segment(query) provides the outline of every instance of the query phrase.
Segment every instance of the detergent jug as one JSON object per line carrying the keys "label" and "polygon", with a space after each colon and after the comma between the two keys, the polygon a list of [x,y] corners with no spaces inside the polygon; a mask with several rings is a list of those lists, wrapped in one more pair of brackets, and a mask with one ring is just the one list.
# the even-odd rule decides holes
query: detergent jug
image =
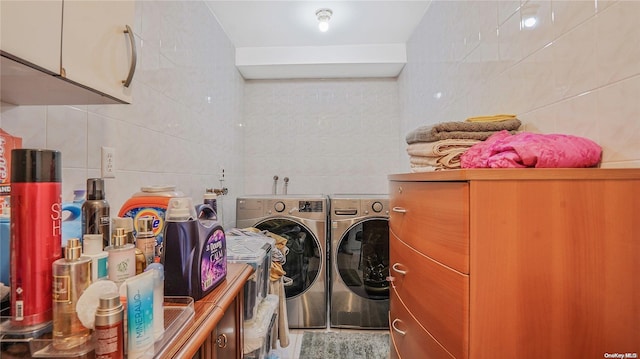
{"label": "detergent jug", "polygon": [[121,208],[118,214],[119,217],[132,217],[134,225],[134,236],[137,236],[139,219],[146,216],[152,217],[153,233],[157,240],[155,256],[160,256],[163,244],[163,232],[167,207],[169,200],[174,197],[180,197],[185,196],[180,192],[175,190],[175,186],[165,185],[153,185],[142,187],[140,192],[133,194],[131,198],[126,201]]}
{"label": "detergent jug", "polygon": [[176,197],[169,200],[164,228],[164,246],[161,259],[165,270],[165,295],[172,296],[191,296],[195,300],[199,300],[210,292],[225,279],[227,271],[225,232],[214,218],[213,210],[209,207],[198,210],[207,214],[198,216],[191,197]]}

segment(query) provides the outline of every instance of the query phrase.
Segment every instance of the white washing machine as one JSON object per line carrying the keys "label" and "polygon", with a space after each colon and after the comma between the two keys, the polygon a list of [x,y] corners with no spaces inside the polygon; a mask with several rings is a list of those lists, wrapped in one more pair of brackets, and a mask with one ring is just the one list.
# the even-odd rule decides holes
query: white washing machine
{"label": "white washing machine", "polygon": [[386,279],[389,272],[389,204],[388,195],[330,195],[331,244],[330,249],[330,326],[339,328],[388,329],[389,295],[389,284]]}
{"label": "white washing machine", "polygon": [[271,232],[287,239],[288,254],[283,268],[286,272],[285,290],[289,328],[327,328],[327,290],[326,286],[327,234],[327,211],[328,197],[321,195],[261,195],[241,197],[237,198],[236,217],[236,227],[240,228],[253,227]]}

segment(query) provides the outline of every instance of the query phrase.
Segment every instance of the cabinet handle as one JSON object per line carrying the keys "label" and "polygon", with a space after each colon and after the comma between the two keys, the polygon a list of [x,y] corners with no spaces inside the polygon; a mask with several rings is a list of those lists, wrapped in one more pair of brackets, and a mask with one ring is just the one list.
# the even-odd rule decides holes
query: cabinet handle
{"label": "cabinet handle", "polygon": [[401,323],[402,323],[401,320],[397,319],[394,319],[391,325],[394,331],[403,336],[406,335],[406,331],[401,330],[396,327],[396,323],[400,322]]}
{"label": "cabinet handle", "polygon": [[407,274],[407,271],[405,270],[399,269],[399,265],[400,266],[402,265],[399,263],[395,263],[394,265],[393,263],[392,269],[403,276]]}
{"label": "cabinet handle", "polygon": [[226,348],[227,344],[227,336],[224,334],[220,334],[217,338],[216,342],[218,347],[221,348]]}
{"label": "cabinet handle", "polygon": [[392,210],[393,212],[400,213],[405,213],[408,211],[404,208],[400,207],[393,207]]}
{"label": "cabinet handle", "polygon": [[129,39],[131,44],[132,54],[131,62],[129,72],[126,80],[123,81],[124,87],[129,87],[132,81],[135,72],[137,60],[137,53],[133,31],[129,25],[125,25],[126,29],[124,33],[128,34]]}

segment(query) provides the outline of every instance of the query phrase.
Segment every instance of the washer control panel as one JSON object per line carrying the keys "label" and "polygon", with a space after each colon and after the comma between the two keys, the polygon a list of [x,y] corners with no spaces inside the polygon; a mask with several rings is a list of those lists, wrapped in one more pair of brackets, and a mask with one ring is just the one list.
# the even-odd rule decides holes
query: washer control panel
{"label": "washer control panel", "polygon": [[323,201],[299,201],[298,208],[300,213],[301,212],[306,212],[310,213],[317,212],[323,212]]}

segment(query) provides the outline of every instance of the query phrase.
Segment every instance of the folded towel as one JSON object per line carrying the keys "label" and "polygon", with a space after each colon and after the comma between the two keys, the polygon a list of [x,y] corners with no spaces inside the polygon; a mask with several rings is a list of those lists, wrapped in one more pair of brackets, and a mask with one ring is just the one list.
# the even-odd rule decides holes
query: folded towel
{"label": "folded towel", "polygon": [[446,139],[468,139],[485,140],[497,131],[505,130],[512,131],[517,130],[522,123],[516,118],[495,122],[445,122],[433,125],[419,127],[406,135],[406,142],[410,144],[418,142],[433,142]]}
{"label": "folded towel", "polygon": [[484,116],[470,117],[465,120],[467,122],[495,122],[502,121],[510,119],[515,119],[517,115],[511,114],[497,114],[499,115],[488,116]]}
{"label": "folded towel", "polygon": [[591,140],[577,136],[558,134],[537,134],[524,132],[512,135],[507,131],[500,131],[486,140],[471,147],[461,157],[461,168],[520,168],[525,167],[548,168],[570,168],[593,167],[600,163],[602,152],[601,147]]}
{"label": "folded towel", "polygon": [[446,139],[444,140],[429,142],[420,142],[409,144],[407,148],[407,151],[410,156],[427,156],[438,157],[453,152],[464,151],[480,141],[471,139]]}
{"label": "folded towel", "polygon": [[425,165],[424,166],[412,165],[411,165],[411,172],[414,173],[432,172],[433,171],[439,170],[439,168],[437,167]]}
{"label": "folded towel", "polygon": [[421,167],[425,166],[434,167],[437,169],[455,169],[461,167],[460,157],[466,150],[458,150],[441,156],[436,157],[414,156],[410,156],[410,165],[414,167]]}

